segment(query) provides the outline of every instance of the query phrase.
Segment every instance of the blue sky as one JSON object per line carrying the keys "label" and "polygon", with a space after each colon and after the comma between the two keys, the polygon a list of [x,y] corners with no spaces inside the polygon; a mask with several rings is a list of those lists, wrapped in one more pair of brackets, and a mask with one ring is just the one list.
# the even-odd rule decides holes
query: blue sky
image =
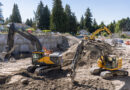
{"label": "blue sky", "polygon": [[[85,12],[88,7],[90,8],[93,15],[93,18],[95,18],[99,25],[101,21],[104,21],[106,25],[107,24],[111,22],[111,21],[116,20],[116,21],[122,19],[120,18],[125,18],[130,16],[130,0],[62,0],[62,4],[64,8],[66,4],[69,4],[71,7],[72,12],[75,12],[76,17],[77,15],[78,22],[83,14],[84,15]],[[33,11],[35,11],[40,1],[43,1],[44,5],[48,5],[49,9],[52,9],[53,1],[54,0],[0,0],[4,6],[2,6],[3,12],[3,14],[4,18],[9,17],[12,11],[13,5],[15,3],[17,3],[19,7],[19,8],[22,18],[23,21],[26,21],[27,18],[31,18],[34,17]]]}

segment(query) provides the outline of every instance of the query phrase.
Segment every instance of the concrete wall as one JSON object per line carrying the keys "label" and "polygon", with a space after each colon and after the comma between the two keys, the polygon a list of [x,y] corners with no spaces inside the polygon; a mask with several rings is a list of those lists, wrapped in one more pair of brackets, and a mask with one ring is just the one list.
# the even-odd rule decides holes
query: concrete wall
{"label": "concrete wall", "polygon": [[[64,41],[62,36],[58,35],[41,35],[37,36],[39,39],[43,47],[46,47],[48,49],[55,49],[58,47],[56,46],[63,43],[63,41]],[[15,44],[14,43],[15,47],[16,45],[15,52],[19,51],[22,52],[26,52],[34,50],[33,49],[33,45],[31,45],[30,41],[21,36],[22,35],[17,34],[16,33],[14,42]],[[7,46],[7,34],[0,34],[0,52],[5,51],[5,47]]]}

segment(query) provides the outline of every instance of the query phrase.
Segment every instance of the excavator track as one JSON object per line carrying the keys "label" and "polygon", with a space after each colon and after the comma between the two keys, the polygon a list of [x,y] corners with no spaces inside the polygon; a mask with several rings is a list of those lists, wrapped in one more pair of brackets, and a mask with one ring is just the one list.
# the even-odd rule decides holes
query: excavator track
{"label": "excavator track", "polygon": [[124,76],[128,76],[128,71],[122,70],[106,71],[108,70],[101,69],[97,67],[95,67],[91,69],[90,72],[92,75],[99,75],[104,79],[111,79],[115,76],[119,77],[122,76],[120,77]]}
{"label": "excavator track", "polygon": [[93,67],[95,68],[91,68],[90,71],[91,74],[96,75],[100,74],[101,70],[99,67]]}
{"label": "excavator track", "polygon": [[36,66],[29,66],[27,69],[28,72],[33,73],[34,73],[36,68],[38,67]]}
{"label": "excavator track", "polygon": [[112,73],[115,75],[118,76],[128,76],[128,71],[122,70],[118,70]]}
{"label": "excavator track", "polygon": [[104,71],[100,73],[100,76],[104,79],[111,79],[113,77],[113,73],[110,71]]}
{"label": "excavator track", "polygon": [[44,66],[36,68],[34,73],[37,75],[43,75],[49,72],[49,71],[56,70],[60,70],[61,68],[61,66]]}

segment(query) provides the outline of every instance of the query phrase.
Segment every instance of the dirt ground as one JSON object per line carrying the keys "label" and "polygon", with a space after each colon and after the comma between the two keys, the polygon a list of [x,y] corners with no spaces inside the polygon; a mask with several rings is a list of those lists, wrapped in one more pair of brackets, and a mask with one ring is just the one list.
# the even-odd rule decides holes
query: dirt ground
{"label": "dirt ground", "polygon": [[[93,44],[85,42],[84,47],[83,55],[80,61],[76,70],[76,75],[75,79],[78,83],[77,82],[74,86],[71,82],[71,80],[68,74],[69,74],[69,72],[68,67],[69,69],[71,65],[70,64],[73,58],[73,56],[76,50],[77,44],[74,45],[70,47],[67,51],[63,53],[64,65],[62,69],[63,70],[57,70],[49,72],[46,74],[42,76],[38,76],[34,74],[26,72],[26,68],[31,65],[31,59],[29,58],[24,59],[11,62],[8,62],[0,63],[0,90],[62,90],[60,89],[65,90],[129,90],[130,88],[130,73],[128,77],[114,77],[113,79],[109,80],[105,80],[98,76],[91,75],[90,72],[90,68],[96,65],[97,58],[100,56],[100,50],[104,50],[107,53],[111,52],[113,50],[109,44],[102,42],[94,42]],[[123,69],[124,69],[130,72],[130,66],[129,68],[130,63],[130,59],[129,54],[130,47],[128,46],[122,46],[124,47],[120,47],[114,52],[117,53],[123,58]]]}

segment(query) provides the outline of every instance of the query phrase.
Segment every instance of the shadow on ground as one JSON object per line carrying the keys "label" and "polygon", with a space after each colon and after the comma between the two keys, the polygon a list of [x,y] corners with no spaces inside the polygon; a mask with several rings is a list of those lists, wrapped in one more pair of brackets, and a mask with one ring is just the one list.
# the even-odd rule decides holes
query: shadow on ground
{"label": "shadow on ground", "polygon": [[119,80],[125,83],[124,86],[119,90],[129,90],[130,88],[130,76],[125,76],[127,77],[117,77],[111,80]]}
{"label": "shadow on ground", "polygon": [[50,79],[52,80],[61,78],[66,77],[67,77],[67,74],[71,71],[68,69],[64,70],[54,70],[39,76],[38,76],[34,73],[30,73],[26,71],[21,72],[16,75],[21,75],[25,77],[34,79],[35,80],[45,80],[45,78]]}

